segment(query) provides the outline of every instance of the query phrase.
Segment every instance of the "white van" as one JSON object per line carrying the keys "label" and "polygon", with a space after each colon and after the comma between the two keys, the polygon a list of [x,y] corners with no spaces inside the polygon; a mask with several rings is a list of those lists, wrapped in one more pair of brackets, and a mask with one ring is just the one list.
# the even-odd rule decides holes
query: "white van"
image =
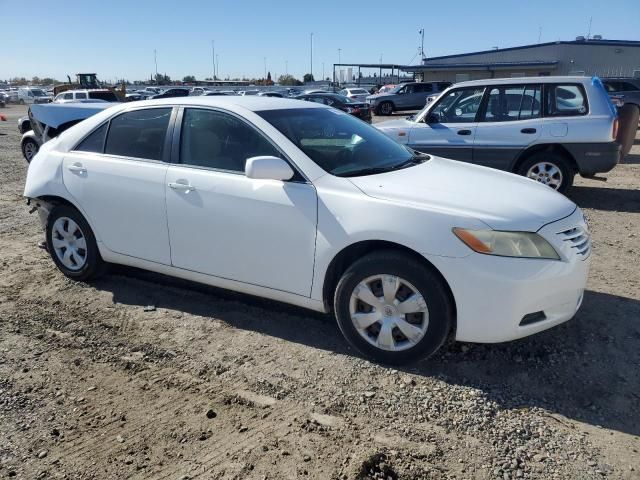
{"label": "white van", "polygon": [[18,103],[22,104],[47,103],[52,102],[52,97],[46,93],[43,89],[35,87],[22,87],[18,89]]}

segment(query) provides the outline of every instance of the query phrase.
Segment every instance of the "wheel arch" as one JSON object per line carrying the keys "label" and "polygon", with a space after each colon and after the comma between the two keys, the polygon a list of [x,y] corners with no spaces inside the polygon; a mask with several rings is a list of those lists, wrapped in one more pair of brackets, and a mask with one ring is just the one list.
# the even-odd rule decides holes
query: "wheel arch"
{"label": "wheel arch", "polygon": [[576,161],[574,157],[563,145],[555,143],[550,144],[539,144],[528,147],[519,154],[514,161],[510,169],[510,172],[517,173],[523,163],[534,155],[540,153],[550,153],[557,154],[565,158],[568,162],[569,166],[576,174],[579,169]]}
{"label": "wheel arch", "polygon": [[331,261],[325,273],[322,292],[322,296],[326,312],[333,312],[333,297],[338,283],[342,275],[353,262],[365,255],[378,251],[394,251],[404,253],[410,256],[423,266],[431,271],[439,277],[443,284],[447,293],[453,309],[454,318],[452,334],[455,334],[457,311],[455,299],[449,283],[441,272],[427,259],[422,255],[410,248],[394,242],[382,240],[364,240],[348,245],[335,255]]}
{"label": "wheel arch", "polygon": [[30,200],[37,205],[35,206],[41,208],[46,212],[44,219],[41,215],[41,220],[44,222],[43,226],[46,226],[46,221],[51,211],[55,206],[62,205],[68,206],[78,211],[89,225],[96,240],[100,246],[101,241],[98,233],[92,221],[84,211],[76,204],[73,201],[61,196],[53,194],[46,195],[42,195]]}

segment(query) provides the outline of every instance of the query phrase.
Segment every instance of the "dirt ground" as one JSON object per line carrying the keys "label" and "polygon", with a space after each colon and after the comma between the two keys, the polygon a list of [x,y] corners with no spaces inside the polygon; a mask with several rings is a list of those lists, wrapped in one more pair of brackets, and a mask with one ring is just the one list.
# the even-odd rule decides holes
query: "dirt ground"
{"label": "dirt ground", "polygon": [[9,117],[0,126],[0,478],[139,479],[556,479],[640,479],[640,139],[629,157],[609,174],[607,183],[578,179],[570,197],[588,213],[594,241],[593,263],[584,304],[574,320],[531,338],[500,345],[453,344],[428,361],[398,371],[365,361],[345,344],[332,318],[276,303],[118,266],[93,284],[73,283],[57,271],[46,252],[36,247],[42,236],[36,216],[29,214],[22,195],[27,166],[20,153],[16,120],[26,109],[11,106],[1,111]]}

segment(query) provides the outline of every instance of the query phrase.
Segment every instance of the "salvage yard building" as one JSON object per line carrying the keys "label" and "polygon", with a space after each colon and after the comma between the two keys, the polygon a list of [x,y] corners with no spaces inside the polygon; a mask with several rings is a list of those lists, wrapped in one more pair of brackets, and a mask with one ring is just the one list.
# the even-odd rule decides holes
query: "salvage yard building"
{"label": "salvage yard building", "polygon": [[402,68],[405,72],[413,73],[416,78],[425,81],[443,81],[458,82],[479,79],[506,77],[565,75],[579,75],[607,77],[633,77],[640,78],[640,41],[606,40],[597,35],[592,38],[577,37],[574,41],[561,41],[467,53],[427,58],[421,64]]}

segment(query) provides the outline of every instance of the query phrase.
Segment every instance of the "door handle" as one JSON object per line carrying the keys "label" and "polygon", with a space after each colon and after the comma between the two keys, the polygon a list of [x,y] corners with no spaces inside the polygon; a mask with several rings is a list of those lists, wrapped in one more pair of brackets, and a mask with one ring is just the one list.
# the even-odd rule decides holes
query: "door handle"
{"label": "door handle", "polygon": [[190,191],[195,191],[196,189],[195,187],[189,184],[171,182],[167,184],[171,189],[184,191],[188,193]]}
{"label": "door handle", "polygon": [[521,128],[521,133],[526,134],[534,134],[538,131],[534,128],[523,128],[522,130]]}
{"label": "door handle", "polygon": [[459,135],[464,135],[466,136],[471,135],[472,131],[467,129],[462,129],[464,130],[458,130],[457,133]]}
{"label": "door handle", "polygon": [[81,165],[83,164],[75,163],[69,166],[68,165],[68,170],[75,173],[82,174],[84,174],[88,171]]}

